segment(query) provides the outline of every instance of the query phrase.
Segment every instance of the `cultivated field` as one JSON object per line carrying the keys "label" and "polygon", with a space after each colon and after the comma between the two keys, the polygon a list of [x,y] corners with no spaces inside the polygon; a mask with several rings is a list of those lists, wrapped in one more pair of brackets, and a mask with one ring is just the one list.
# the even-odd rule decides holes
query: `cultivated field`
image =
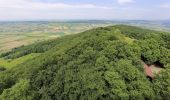
{"label": "cultivated field", "polygon": [[13,48],[18,47],[23,45],[27,45],[32,43],[49,39],[54,38],[56,38],[65,35],[74,34],[96,27],[110,25],[109,23],[105,23],[103,22],[99,23],[93,22],[95,23],[76,22],[1,22],[0,25],[0,53],[10,50]]}
{"label": "cultivated field", "polygon": [[118,24],[123,24],[139,26],[146,28],[159,30],[160,31],[169,31],[170,27],[169,29],[170,26],[167,22],[168,22],[170,23],[170,21],[167,21],[166,20],[166,24],[164,21],[142,21],[138,20],[134,21],[106,21],[93,20],[87,21],[89,20],[85,21],[65,21],[59,22],[51,21],[44,21],[26,22],[0,22],[0,53],[11,50],[13,48],[18,47],[23,45],[27,45],[32,43],[45,40],[59,37],[65,35],[74,34],[82,32],[86,30],[93,29],[91,28],[106,26]]}

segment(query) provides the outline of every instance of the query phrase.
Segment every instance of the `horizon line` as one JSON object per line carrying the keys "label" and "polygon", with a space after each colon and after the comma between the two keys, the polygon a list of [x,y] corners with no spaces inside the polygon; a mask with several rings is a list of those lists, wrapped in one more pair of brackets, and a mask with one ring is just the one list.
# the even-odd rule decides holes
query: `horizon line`
{"label": "horizon line", "polygon": [[165,21],[169,20],[170,22],[170,19],[33,19],[31,20],[0,20],[0,22],[36,22],[40,21],[44,22],[42,21],[47,22],[51,22],[51,21],[55,22],[59,22],[72,21]]}

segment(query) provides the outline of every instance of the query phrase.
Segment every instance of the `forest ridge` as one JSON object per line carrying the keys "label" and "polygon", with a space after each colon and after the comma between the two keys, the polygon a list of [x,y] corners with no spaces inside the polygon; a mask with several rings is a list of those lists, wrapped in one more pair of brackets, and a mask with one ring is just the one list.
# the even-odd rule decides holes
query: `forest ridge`
{"label": "forest ridge", "polygon": [[[62,100],[118,100],[122,99],[127,100],[165,100],[170,98],[170,49],[170,33],[145,29],[139,27],[123,25],[114,25],[116,26],[101,27],[86,31],[78,34],[65,36],[55,39],[16,48],[11,51],[1,54],[0,62],[0,100]],[[149,65],[159,62],[163,67],[160,73],[155,75],[153,80],[149,80],[144,70],[144,66],[143,62]]]}

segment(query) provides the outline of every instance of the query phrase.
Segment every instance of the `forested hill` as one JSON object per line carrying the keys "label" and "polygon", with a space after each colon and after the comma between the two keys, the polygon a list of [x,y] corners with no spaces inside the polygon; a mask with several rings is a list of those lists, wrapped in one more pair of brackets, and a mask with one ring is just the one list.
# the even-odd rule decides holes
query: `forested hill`
{"label": "forested hill", "polygon": [[[170,98],[170,34],[168,33],[149,30],[131,26],[121,25],[115,25],[117,26],[112,26],[101,28],[92,29],[79,34],[66,36],[56,39],[17,48],[13,49],[12,51],[2,54],[0,60],[0,100],[121,100],[119,99],[128,100],[165,100]],[[158,74],[155,77],[152,81],[146,77],[143,66],[143,62],[149,65],[159,62],[163,66],[163,70]]]}

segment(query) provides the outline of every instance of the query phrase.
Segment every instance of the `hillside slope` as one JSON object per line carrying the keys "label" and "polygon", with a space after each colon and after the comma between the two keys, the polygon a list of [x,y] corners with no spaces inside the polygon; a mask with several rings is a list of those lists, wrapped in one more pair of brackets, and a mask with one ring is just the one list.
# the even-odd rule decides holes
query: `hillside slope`
{"label": "hillside slope", "polygon": [[[30,59],[18,64],[14,67],[1,71],[1,67],[0,70],[0,99],[3,100],[73,100],[115,100],[119,99],[130,100],[143,100],[162,99],[166,99],[170,98],[170,50],[169,44],[170,42],[170,34],[166,33],[143,29],[137,27],[121,25],[116,25],[103,28],[98,28],[84,32],[79,34],[62,37],[55,40],[51,40],[44,42],[14,49],[10,52],[5,53],[1,55],[1,59],[8,60],[12,61],[31,54],[33,55],[38,53],[38,55]],[[160,63],[164,66],[164,70],[159,74],[158,74],[154,80],[150,81],[146,76],[143,67],[142,59],[146,64],[152,64],[156,62]],[[2,64],[1,66],[3,68]]]}

